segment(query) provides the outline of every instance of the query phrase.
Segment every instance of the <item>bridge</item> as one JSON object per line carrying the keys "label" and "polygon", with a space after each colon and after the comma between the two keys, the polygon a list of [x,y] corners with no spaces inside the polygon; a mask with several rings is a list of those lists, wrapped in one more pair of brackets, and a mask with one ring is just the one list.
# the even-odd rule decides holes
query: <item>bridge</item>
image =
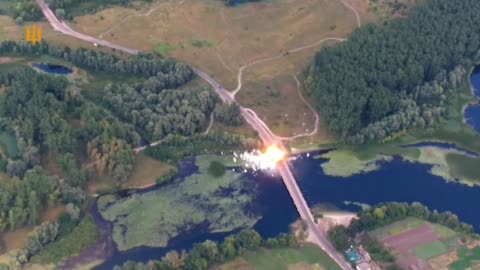
{"label": "bridge", "polygon": [[[302,220],[306,223],[309,235],[311,235],[314,242],[321,248],[344,270],[351,270],[352,268],[342,255],[338,253],[329,241],[324,232],[319,229],[298,185],[286,160],[282,160],[277,165],[278,170]],[[138,50],[132,49],[103,40],[92,37],[76,32],[63,22],[59,21],[49,7],[45,4],[44,0],[36,0],[37,5],[41,8],[42,12],[49,22],[53,29],[67,35],[92,43],[111,48],[131,54],[138,54]],[[239,106],[243,117],[252,128],[257,131],[265,145],[275,145],[286,152],[287,150],[283,144],[272,132],[268,127],[257,115],[253,110]],[[206,81],[212,86],[223,102],[228,103],[232,103],[236,102],[234,96],[207,74],[195,68],[194,69],[195,73]]]}

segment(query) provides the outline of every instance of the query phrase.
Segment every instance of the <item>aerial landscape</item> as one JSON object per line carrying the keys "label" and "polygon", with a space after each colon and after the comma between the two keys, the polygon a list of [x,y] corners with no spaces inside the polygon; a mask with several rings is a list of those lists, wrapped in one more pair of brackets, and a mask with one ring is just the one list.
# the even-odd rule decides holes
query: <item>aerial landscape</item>
{"label": "aerial landscape", "polygon": [[0,0],[0,270],[92,270],[278,270],[455,270],[480,269],[480,116],[480,0],[24,0]]}

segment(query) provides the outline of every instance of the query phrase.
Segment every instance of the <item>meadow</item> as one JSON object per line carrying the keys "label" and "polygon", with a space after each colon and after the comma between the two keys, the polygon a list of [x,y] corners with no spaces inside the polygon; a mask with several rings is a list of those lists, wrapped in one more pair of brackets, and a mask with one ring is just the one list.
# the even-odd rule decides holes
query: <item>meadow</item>
{"label": "meadow", "polygon": [[[260,116],[280,135],[289,136],[313,125],[313,114],[305,106],[299,95],[293,76],[301,73],[311,61],[314,54],[323,46],[334,46],[338,41],[319,42],[327,37],[345,38],[358,26],[355,13],[340,1],[279,0],[245,4],[234,8],[224,6],[221,1],[187,1],[156,1],[152,3],[138,3],[131,8],[119,7],[108,8],[95,13],[77,17],[69,23],[73,29],[86,34],[102,38],[125,46],[176,58],[204,71],[213,77],[226,88],[232,90],[237,87],[237,76],[240,68],[257,60],[275,57],[276,59],[246,68],[242,79],[243,86],[237,98],[241,103],[258,111]],[[91,46],[53,32],[47,24],[42,24],[46,38],[51,42],[74,46]],[[367,2],[346,0],[350,4],[358,11],[361,21],[376,22],[378,17],[368,10]],[[278,98],[270,100],[268,87],[279,93]],[[314,140],[327,141],[326,134],[322,133]],[[290,115],[285,119],[284,114]]]}
{"label": "meadow", "polygon": [[331,258],[318,247],[310,246],[302,246],[304,247],[293,248],[271,249],[262,249],[256,252],[249,252],[233,261],[220,266],[214,267],[214,270],[248,270],[252,269],[273,270],[284,270],[291,269],[314,270],[314,269],[335,270],[340,269]]}

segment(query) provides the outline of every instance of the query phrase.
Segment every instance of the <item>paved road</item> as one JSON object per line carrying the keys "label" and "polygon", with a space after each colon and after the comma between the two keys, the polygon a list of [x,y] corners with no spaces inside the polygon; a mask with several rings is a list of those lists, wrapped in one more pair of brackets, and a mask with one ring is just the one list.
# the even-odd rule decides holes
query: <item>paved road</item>
{"label": "paved road", "polygon": [[[301,217],[305,222],[308,227],[308,230],[314,242],[326,252],[344,270],[352,270],[351,266],[345,260],[333,247],[326,237],[323,231],[320,230],[315,223],[309,207],[305,200],[289,167],[287,161],[282,161],[278,163],[278,170]],[[73,30],[63,22],[60,22],[55,15],[48,7],[43,0],[36,0],[44,15],[55,30],[67,35],[75,37],[82,40],[118,50],[131,54],[137,54],[138,51],[79,33]],[[276,138],[276,137],[268,127],[256,114],[253,110],[247,108],[241,107],[241,113],[244,118],[258,134],[266,145],[270,145],[274,144],[285,151],[286,149],[282,142]],[[207,74],[195,68],[196,74],[208,82],[215,90],[223,102],[229,103],[236,102],[233,95],[225,89],[217,82]]]}

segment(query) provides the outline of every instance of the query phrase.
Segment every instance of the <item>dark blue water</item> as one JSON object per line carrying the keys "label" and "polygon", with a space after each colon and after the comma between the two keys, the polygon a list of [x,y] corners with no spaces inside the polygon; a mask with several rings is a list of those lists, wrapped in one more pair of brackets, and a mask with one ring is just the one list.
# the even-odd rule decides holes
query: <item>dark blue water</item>
{"label": "dark blue water", "polygon": [[[443,179],[428,173],[432,166],[416,163],[409,163],[399,158],[386,162],[382,162],[382,168],[376,171],[345,178],[326,176],[321,169],[321,163],[326,161],[303,155],[291,162],[291,167],[308,204],[313,205],[327,203],[341,209],[353,211],[358,211],[358,206],[344,204],[345,201],[356,202],[372,205],[384,202],[394,201],[399,202],[419,202],[425,205],[431,210],[450,211],[458,215],[461,221],[474,225],[475,231],[480,232],[480,217],[477,206],[480,195],[480,187],[469,187],[460,183],[447,182]],[[254,227],[264,238],[272,237],[280,233],[289,231],[289,225],[299,218],[297,211],[280,177],[272,177],[268,175],[247,173],[245,177],[251,181],[255,181],[259,186],[254,211],[260,212],[263,217]],[[113,251],[113,255],[103,264],[95,268],[96,270],[110,269],[129,260],[146,262],[153,259],[159,259],[171,250],[189,250],[196,242],[202,242],[208,239],[219,241],[233,232],[228,233],[214,234],[206,232],[206,227],[201,225],[192,231],[187,232],[169,242],[168,248],[155,248],[141,247],[124,252]],[[480,132],[480,104],[468,106],[465,115],[468,123]],[[193,159],[188,159],[179,166],[180,178],[187,176],[196,171]],[[480,67],[477,67],[472,74],[471,81],[475,93],[480,99]],[[447,148],[458,148],[454,145],[444,143],[429,142],[412,145],[404,147],[435,146]],[[460,149],[471,155],[479,155],[466,149]],[[159,187],[153,187],[139,192],[145,192]]]}
{"label": "dark blue water", "polygon": [[[480,132],[480,104],[476,104],[474,105],[470,105],[465,111],[465,118],[468,124],[472,126],[477,132]],[[477,66],[474,70],[472,74],[470,79],[473,90],[478,99],[480,99],[480,66]]]}
{"label": "dark blue water", "polygon": [[41,70],[48,73],[60,75],[67,75],[72,73],[72,70],[64,66],[52,64],[37,63],[33,63],[32,66]]}
{"label": "dark blue water", "polygon": [[[323,175],[320,165],[325,161],[304,155],[291,162],[291,168],[307,201],[310,206],[323,203],[327,203],[344,210],[358,211],[358,206],[346,205],[344,201],[353,201],[372,205],[378,203],[391,201],[404,202],[420,202],[432,210],[445,211],[451,211],[458,215],[461,220],[473,225],[476,231],[480,233],[480,216],[478,212],[477,202],[480,197],[480,187],[470,187],[457,183],[447,183],[444,179],[427,173],[432,166],[415,163],[410,163],[397,158],[389,162],[384,162],[380,170],[370,173],[352,176],[347,179]],[[261,174],[257,175],[247,173],[247,178],[258,183],[258,194],[256,200],[255,211],[262,212],[263,218],[253,227],[264,237],[271,237],[283,232],[288,232],[290,224],[299,218],[298,214],[290,197],[280,178]],[[187,232],[171,241],[167,248],[152,248],[142,247],[123,252],[114,251],[112,257],[94,269],[111,269],[115,265],[121,264],[128,260],[141,261],[146,262],[152,259],[159,259],[172,249],[179,250],[188,250],[196,243],[209,239],[220,241],[230,233],[216,234],[209,233],[200,225],[197,229]]]}

